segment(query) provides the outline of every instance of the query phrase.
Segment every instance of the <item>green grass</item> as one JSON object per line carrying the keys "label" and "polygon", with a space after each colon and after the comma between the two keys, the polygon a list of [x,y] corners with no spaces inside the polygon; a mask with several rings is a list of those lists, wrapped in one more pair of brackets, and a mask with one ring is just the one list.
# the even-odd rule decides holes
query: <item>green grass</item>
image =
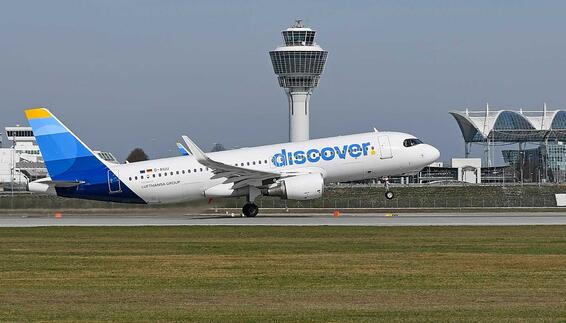
{"label": "green grass", "polygon": [[333,321],[337,322],[350,321],[565,321],[566,317],[566,227],[432,227],[408,228],[318,227],[203,227],[59,228],[0,228],[0,321],[188,321]]}

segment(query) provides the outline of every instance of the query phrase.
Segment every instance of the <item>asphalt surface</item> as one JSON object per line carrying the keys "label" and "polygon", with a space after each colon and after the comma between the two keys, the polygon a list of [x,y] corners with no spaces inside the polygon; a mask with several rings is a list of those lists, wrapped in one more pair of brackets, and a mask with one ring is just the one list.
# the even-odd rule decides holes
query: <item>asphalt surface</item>
{"label": "asphalt surface", "polygon": [[356,214],[341,214],[337,216],[333,214],[295,214],[291,213],[258,215],[254,218],[243,218],[237,215],[227,214],[142,214],[113,215],[109,214],[85,215],[62,214],[58,216],[33,214],[23,215],[0,215],[0,227],[74,226],[157,226],[196,225],[200,226],[225,225],[235,225],[316,226],[444,226],[471,225],[487,226],[498,225],[566,225],[566,209],[565,212],[547,213],[520,213],[516,212],[496,213],[408,213],[396,214],[378,213]]}

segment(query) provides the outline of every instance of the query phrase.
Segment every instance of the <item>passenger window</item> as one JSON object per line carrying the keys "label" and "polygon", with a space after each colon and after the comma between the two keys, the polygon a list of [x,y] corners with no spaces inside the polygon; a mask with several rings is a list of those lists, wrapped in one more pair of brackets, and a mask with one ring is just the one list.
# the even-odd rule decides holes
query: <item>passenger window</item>
{"label": "passenger window", "polygon": [[182,170],[182,174],[185,174],[185,170]]}
{"label": "passenger window", "polygon": [[203,170],[203,168],[200,168],[201,173]]}
{"label": "passenger window", "polygon": [[132,179],[132,177],[129,177],[130,182]]}
{"label": "passenger window", "polygon": [[241,163],[241,166],[244,166],[244,163]]}
{"label": "passenger window", "polygon": [[195,174],[197,171],[196,167],[194,170]]}
{"label": "passenger window", "polygon": [[250,164],[250,162],[247,162],[247,166],[251,165]]}
{"label": "passenger window", "polygon": [[253,165],[256,165],[256,163],[257,162],[253,161]]}
{"label": "passenger window", "polygon": [[138,179],[136,175],[135,178],[136,181]]}
{"label": "passenger window", "polygon": [[142,175],[141,174],[140,179],[144,179],[144,176]]}
{"label": "passenger window", "polygon": [[257,162],[260,164],[262,164],[262,161],[260,160]]}
{"label": "passenger window", "polygon": [[176,171],[176,174],[179,175],[179,171]]}
{"label": "passenger window", "polygon": [[157,175],[160,177],[163,175],[160,173]]}
{"label": "passenger window", "polygon": [[265,164],[267,164],[267,160],[264,160]]}
{"label": "passenger window", "polygon": [[154,178],[157,176],[154,174],[151,176]]}
{"label": "passenger window", "polygon": [[167,172],[164,172],[164,176],[167,176]]}

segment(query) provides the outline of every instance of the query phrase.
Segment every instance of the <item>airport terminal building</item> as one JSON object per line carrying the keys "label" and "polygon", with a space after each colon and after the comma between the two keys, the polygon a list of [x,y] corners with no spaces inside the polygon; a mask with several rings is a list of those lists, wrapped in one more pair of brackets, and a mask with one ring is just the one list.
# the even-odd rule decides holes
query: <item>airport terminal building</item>
{"label": "airport terminal building", "polygon": [[[488,105],[484,110],[474,111],[468,110],[450,112],[458,124],[464,140],[466,157],[469,157],[471,146],[475,144],[483,147],[485,166],[493,168],[494,164],[496,147],[517,145],[517,149],[506,149],[501,151],[504,162],[518,173],[522,182],[566,182],[566,110],[558,109],[547,109],[545,104],[542,110],[491,110]],[[527,149],[526,145],[535,146]]]}
{"label": "airport terminal building", "polygon": [[5,133],[8,141],[4,144],[9,147],[3,147],[1,140],[0,143],[0,190],[25,190],[28,183],[34,180],[42,178],[47,176],[47,171],[33,133],[31,127],[23,127],[17,126],[15,127],[5,127]]}

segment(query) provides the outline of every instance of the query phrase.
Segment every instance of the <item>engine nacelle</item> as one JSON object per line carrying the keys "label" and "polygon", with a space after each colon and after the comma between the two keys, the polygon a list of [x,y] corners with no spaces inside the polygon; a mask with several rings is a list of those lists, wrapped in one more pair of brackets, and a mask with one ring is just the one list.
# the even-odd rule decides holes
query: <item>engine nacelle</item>
{"label": "engine nacelle", "polygon": [[297,200],[305,200],[316,199],[322,197],[324,188],[324,181],[321,174],[315,173],[317,174],[312,174],[300,175],[279,180],[279,181],[269,187],[265,193],[265,195],[272,196],[278,196],[284,199]]}

